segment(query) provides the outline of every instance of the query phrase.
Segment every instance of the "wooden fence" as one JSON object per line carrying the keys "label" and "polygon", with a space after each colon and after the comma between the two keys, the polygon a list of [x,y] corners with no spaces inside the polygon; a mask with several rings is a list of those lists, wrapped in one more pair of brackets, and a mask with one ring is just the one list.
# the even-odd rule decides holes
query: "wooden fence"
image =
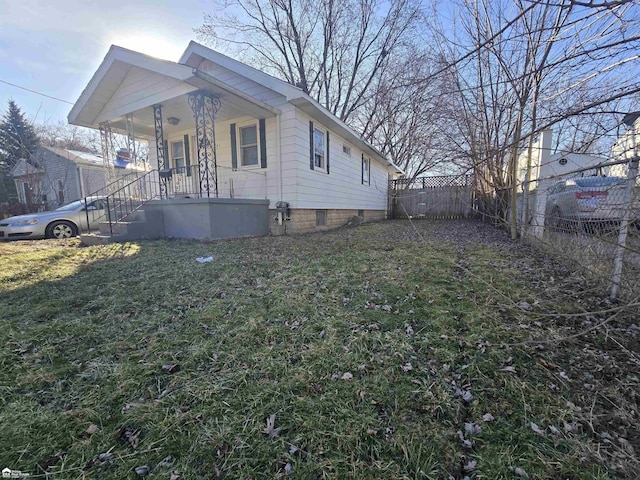
{"label": "wooden fence", "polygon": [[471,175],[423,177],[412,180],[401,178],[390,181],[390,200],[389,205],[391,218],[423,218],[442,219],[465,218],[471,216],[474,211],[474,191]]}

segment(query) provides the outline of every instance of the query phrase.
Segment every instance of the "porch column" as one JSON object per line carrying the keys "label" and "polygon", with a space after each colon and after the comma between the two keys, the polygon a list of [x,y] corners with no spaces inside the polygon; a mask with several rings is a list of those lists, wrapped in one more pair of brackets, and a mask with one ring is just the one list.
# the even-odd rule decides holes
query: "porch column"
{"label": "porch column", "polygon": [[103,163],[105,170],[106,184],[110,185],[115,181],[114,162],[114,151],[113,132],[110,126],[109,122],[104,122],[99,125]]}
{"label": "porch column", "polygon": [[[127,143],[128,149],[130,156],[129,160],[133,162],[134,166],[138,167],[137,166],[136,141],[135,136],[133,114],[128,114],[125,118],[126,122],[127,136]],[[136,170],[137,173],[137,167]]]}
{"label": "porch column", "polygon": [[168,163],[165,157],[162,112],[161,105],[159,104],[153,106],[154,119],[156,146],[157,161],[159,176],[159,184],[160,198],[167,197],[167,178],[163,175],[159,173],[168,168]]}
{"label": "porch column", "polygon": [[217,164],[215,134],[215,128],[214,126],[215,116],[220,107],[220,99],[209,92],[202,90],[188,94],[188,102],[193,112],[196,126],[196,138],[200,191],[201,196],[206,193],[207,199],[213,194],[218,198],[217,169]]}

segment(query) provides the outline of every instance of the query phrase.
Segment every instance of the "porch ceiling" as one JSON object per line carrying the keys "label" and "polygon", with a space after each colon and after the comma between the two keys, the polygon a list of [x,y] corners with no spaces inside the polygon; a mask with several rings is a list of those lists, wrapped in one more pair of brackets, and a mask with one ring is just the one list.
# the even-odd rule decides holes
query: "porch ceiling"
{"label": "porch ceiling", "polygon": [[[195,122],[193,113],[188,102],[188,94],[184,94],[161,103],[162,109],[163,131],[165,136],[184,131],[195,129]],[[265,118],[275,115],[271,111],[261,108],[231,94],[218,91],[214,88],[205,89],[209,91],[220,98],[220,108],[216,114],[216,123],[228,121],[240,117],[249,116],[255,118]],[[154,114],[152,105],[132,112],[134,125],[134,130],[137,137],[151,139],[155,138]],[[126,123],[125,116],[120,116],[110,121],[111,128],[122,133],[126,133]],[[179,118],[178,125],[171,125],[168,121],[169,117]]]}

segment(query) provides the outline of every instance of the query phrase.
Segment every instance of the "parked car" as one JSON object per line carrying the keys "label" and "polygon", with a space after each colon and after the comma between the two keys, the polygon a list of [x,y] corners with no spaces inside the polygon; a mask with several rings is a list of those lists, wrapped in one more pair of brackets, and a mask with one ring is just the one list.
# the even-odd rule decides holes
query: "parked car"
{"label": "parked car", "polygon": [[[573,229],[582,228],[590,229],[598,225],[614,225],[621,220],[628,205],[626,189],[626,179],[621,177],[606,177],[595,176],[560,180],[549,188],[545,208],[545,224],[553,228],[567,229],[573,226]],[[632,220],[637,220],[637,203],[633,205]]]}
{"label": "parked car", "polygon": [[11,240],[45,238],[67,238],[74,237],[90,228],[98,230],[98,223],[104,220],[105,212],[105,200],[101,197],[89,197],[86,199],[78,200],[60,207],[56,210],[32,214],[15,216],[0,220],[0,240]]}

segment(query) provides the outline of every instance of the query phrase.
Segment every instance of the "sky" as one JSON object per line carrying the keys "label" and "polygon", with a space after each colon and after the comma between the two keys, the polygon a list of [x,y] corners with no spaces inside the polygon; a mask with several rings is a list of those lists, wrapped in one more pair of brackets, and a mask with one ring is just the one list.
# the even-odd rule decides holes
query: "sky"
{"label": "sky", "polygon": [[9,99],[14,99],[28,119],[36,123],[54,123],[64,120],[73,105],[31,93],[2,82],[7,82],[74,103],[104,58],[110,46],[114,44],[164,59],[177,61],[191,40],[197,40],[193,29],[203,24],[203,12],[213,9],[211,0],[183,0],[167,2],[155,0],[113,0],[98,2],[94,0],[0,0],[0,113],[5,113]]}

